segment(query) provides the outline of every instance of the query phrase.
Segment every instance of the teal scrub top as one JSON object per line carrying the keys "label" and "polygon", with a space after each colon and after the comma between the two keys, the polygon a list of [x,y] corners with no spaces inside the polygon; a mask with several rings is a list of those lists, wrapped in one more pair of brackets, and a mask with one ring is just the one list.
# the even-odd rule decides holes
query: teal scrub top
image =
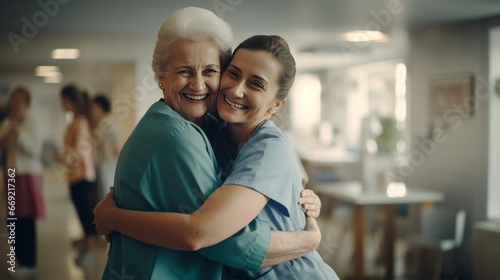
{"label": "teal scrub top", "polygon": [[[138,124],[122,148],[118,161],[115,177],[115,197],[118,207],[135,210],[191,213],[201,206],[206,199],[220,184],[220,172],[214,155],[208,140],[204,133],[199,127],[183,118],[162,101],[153,104]],[[119,233],[113,233],[110,252],[102,279],[154,279],[158,280],[169,279],[227,279],[227,270],[224,265],[257,272],[266,254],[270,238],[270,227],[267,222],[255,220],[233,236],[218,244],[195,252],[171,250],[150,245],[133,239]]]}
{"label": "teal scrub top", "polygon": [[[236,157],[231,153],[227,140],[227,128],[223,122],[213,144],[219,165],[222,169],[224,184],[241,185],[258,191],[270,199],[262,211],[258,214],[257,219],[270,222],[272,230],[287,231],[302,231],[306,225],[306,216],[298,202],[302,188],[302,179],[291,143],[285,134],[270,120],[264,120],[255,130],[251,136],[244,144]],[[304,256],[272,267],[263,268],[256,272],[230,269],[230,279],[240,279],[330,279],[328,280],[339,279],[333,269],[324,262],[316,250]]]}

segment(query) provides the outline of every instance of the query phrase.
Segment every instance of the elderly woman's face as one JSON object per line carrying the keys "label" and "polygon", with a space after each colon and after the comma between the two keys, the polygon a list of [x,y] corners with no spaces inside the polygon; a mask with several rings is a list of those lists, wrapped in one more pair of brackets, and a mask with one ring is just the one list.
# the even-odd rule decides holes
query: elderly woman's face
{"label": "elderly woman's face", "polygon": [[164,88],[164,96],[165,102],[171,106],[175,111],[188,120],[197,123],[202,119],[203,115],[214,106],[219,85],[220,73],[220,56],[217,48],[211,41],[206,40],[197,42],[187,41],[179,41],[174,43],[171,48],[170,58],[166,66],[164,77],[159,78],[159,82],[163,84]]}

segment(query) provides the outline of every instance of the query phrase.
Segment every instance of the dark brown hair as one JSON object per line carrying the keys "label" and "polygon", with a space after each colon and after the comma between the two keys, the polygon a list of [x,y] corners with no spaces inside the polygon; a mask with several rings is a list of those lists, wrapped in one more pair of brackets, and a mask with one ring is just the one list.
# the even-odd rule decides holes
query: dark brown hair
{"label": "dark brown hair", "polygon": [[275,35],[267,36],[269,35],[257,35],[249,38],[244,41],[237,47],[233,53],[233,57],[239,49],[258,50],[265,51],[273,55],[273,56],[281,66],[281,72],[279,76],[279,89],[275,99],[282,100],[286,98],[294,81],[296,72],[296,66],[294,58],[291,53],[288,44],[282,37]]}
{"label": "dark brown hair", "polygon": [[69,84],[69,85],[64,86],[61,91],[61,96],[67,98],[71,103],[75,105],[76,109],[76,113],[84,116],[88,118],[89,114],[89,98],[87,92],[80,90],[77,86],[73,84]]}
{"label": "dark brown hair", "polygon": [[23,94],[26,100],[26,102],[28,106],[29,107],[31,103],[31,96],[30,92],[26,87],[20,86],[16,86],[12,91],[10,98],[12,98],[13,95],[17,93],[19,93]]}

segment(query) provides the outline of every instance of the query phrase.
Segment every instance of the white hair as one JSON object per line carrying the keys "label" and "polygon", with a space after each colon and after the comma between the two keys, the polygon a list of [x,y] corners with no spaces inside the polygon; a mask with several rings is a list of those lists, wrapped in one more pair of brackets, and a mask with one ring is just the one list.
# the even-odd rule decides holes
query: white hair
{"label": "white hair", "polygon": [[212,12],[208,10],[196,7],[187,7],[176,11],[164,22],[159,31],[157,40],[153,55],[152,65],[156,78],[163,77],[165,67],[168,61],[170,54],[170,49],[173,43],[180,40],[185,40],[198,41],[207,39],[213,41],[218,48],[221,58],[221,67],[225,67],[231,56],[231,50],[233,43],[233,35],[229,24],[217,16]]}

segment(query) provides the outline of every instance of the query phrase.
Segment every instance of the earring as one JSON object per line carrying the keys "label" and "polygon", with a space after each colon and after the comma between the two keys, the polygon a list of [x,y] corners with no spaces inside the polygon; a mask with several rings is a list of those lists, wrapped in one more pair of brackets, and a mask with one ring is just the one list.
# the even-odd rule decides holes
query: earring
{"label": "earring", "polygon": [[163,90],[164,88],[163,84],[161,82],[159,85],[159,88]]}

